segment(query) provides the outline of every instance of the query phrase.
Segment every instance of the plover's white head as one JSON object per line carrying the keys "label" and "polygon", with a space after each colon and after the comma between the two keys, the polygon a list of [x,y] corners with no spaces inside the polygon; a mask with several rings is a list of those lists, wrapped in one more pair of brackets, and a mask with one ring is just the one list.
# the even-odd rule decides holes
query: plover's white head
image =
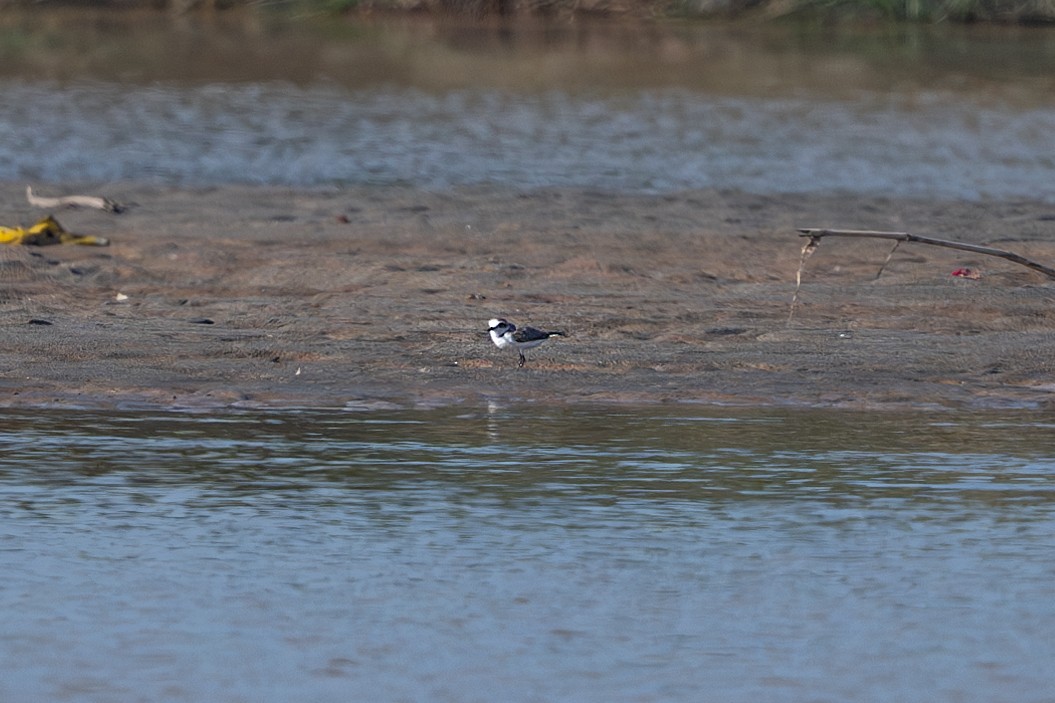
{"label": "plover's white head", "polygon": [[500,318],[491,318],[488,322],[490,336],[495,345],[501,348],[508,346],[512,343],[511,338],[511,332],[515,331],[516,327],[504,319]]}

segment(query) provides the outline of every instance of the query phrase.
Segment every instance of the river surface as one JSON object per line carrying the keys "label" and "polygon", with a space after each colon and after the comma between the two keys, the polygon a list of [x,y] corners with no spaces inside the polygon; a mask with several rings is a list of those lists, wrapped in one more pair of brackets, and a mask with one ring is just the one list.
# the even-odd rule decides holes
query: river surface
{"label": "river surface", "polygon": [[493,406],[421,411],[210,415],[5,412],[0,437],[0,568],[5,616],[0,621],[0,698],[7,703],[50,701],[769,701],[1051,701],[1055,675],[1055,425],[1036,414],[883,416],[817,412],[723,412],[652,408]]}
{"label": "river surface", "polygon": [[1055,200],[1055,30],[927,27],[848,30],[832,27],[750,25],[727,28],[662,25],[647,28],[589,24],[510,28],[445,26],[416,22],[378,24],[328,17],[278,21],[266,13],[221,15],[211,20],[80,12],[22,16],[16,12],[0,21],[0,136],[0,182],[105,184],[128,181],[189,186],[240,183],[310,187],[349,184],[397,184],[436,190],[481,183],[519,188],[572,187],[653,193],[703,188],[735,189],[760,193],[832,192],[969,199],[1022,198]]}

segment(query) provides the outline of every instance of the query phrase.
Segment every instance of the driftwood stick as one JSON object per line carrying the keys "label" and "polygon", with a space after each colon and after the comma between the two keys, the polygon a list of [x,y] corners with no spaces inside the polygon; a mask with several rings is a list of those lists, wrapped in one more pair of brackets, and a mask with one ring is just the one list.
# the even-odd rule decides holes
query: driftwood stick
{"label": "driftwood stick", "polygon": [[799,228],[800,236],[808,237],[812,240],[827,236],[864,237],[895,240],[899,242],[912,242],[949,248],[1002,258],[1040,272],[1050,279],[1055,280],[1055,269],[1043,265],[1012,252],[985,246],[952,241],[915,235],[905,232],[892,232],[857,230],[838,230],[818,228]]}
{"label": "driftwood stick", "polygon": [[820,244],[820,237],[814,236],[810,236],[809,240],[803,247],[801,252],[800,261],[796,276],[796,285],[789,311],[787,325],[790,326],[797,304],[801,285],[802,275],[806,262]]}
{"label": "driftwood stick", "polygon": [[26,187],[26,197],[29,204],[38,207],[52,209],[66,207],[83,207],[97,209],[117,214],[124,211],[124,206],[105,197],[82,195],[74,195],[58,197],[43,197],[35,195],[30,185]]}
{"label": "driftwood stick", "polygon": [[889,264],[900,245],[902,240],[896,240],[894,244],[883,263],[877,272],[874,280],[878,280],[888,264]]}

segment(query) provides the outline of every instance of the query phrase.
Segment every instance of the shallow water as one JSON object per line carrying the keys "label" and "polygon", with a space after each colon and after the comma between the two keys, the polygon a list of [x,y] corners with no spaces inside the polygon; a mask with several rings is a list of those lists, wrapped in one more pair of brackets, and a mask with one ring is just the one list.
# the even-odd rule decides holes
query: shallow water
{"label": "shallow water", "polygon": [[397,184],[437,190],[481,182],[518,188],[579,187],[650,192],[716,187],[762,193],[847,191],[880,195],[963,198],[1055,198],[1055,31],[935,30],[845,33],[831,29],[660,26],[647,31],[594,26],[503,30],[409,24],[377,25],[342,21],[271,22],[257,15],[242,21],[182,25],[143,19],[128,24],[89,13],[79,22],[62,13],[51,23],[10,20],[0,37],[0,87],[5,99],[0,121],[0,180],[19,183],[144,181],[165,184],[259,183],[298,186]]}
{"label": "shallow water", "polygon": [[0,560],[6,616],[0,622],[1,698],[5,701],[211,700],[662,701],[852,700],[1046,701],[1054,688],[1055,628],[1055,435],[1053,425],[1037,414],[880,416],[814,412],[723,413],[688,409],[488,407],[411,412],[111,416],[66,412],[5,413],[0,441]]}

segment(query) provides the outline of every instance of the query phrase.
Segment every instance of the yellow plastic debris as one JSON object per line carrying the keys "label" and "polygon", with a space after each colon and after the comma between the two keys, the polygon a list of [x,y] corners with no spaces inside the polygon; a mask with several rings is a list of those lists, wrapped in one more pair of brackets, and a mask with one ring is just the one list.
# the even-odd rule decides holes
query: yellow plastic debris
{"label": "yellow plastic debris", "polygon": [[108,246],[110,242],[107,238],[89,235],[79,235],[69,232],[56,220],[51,216],[47,216],[28,228],[18,227],[13,228],[0,226],[0,244],[38,246],[43,246],[61,244],[73,244],[93,246]]}

